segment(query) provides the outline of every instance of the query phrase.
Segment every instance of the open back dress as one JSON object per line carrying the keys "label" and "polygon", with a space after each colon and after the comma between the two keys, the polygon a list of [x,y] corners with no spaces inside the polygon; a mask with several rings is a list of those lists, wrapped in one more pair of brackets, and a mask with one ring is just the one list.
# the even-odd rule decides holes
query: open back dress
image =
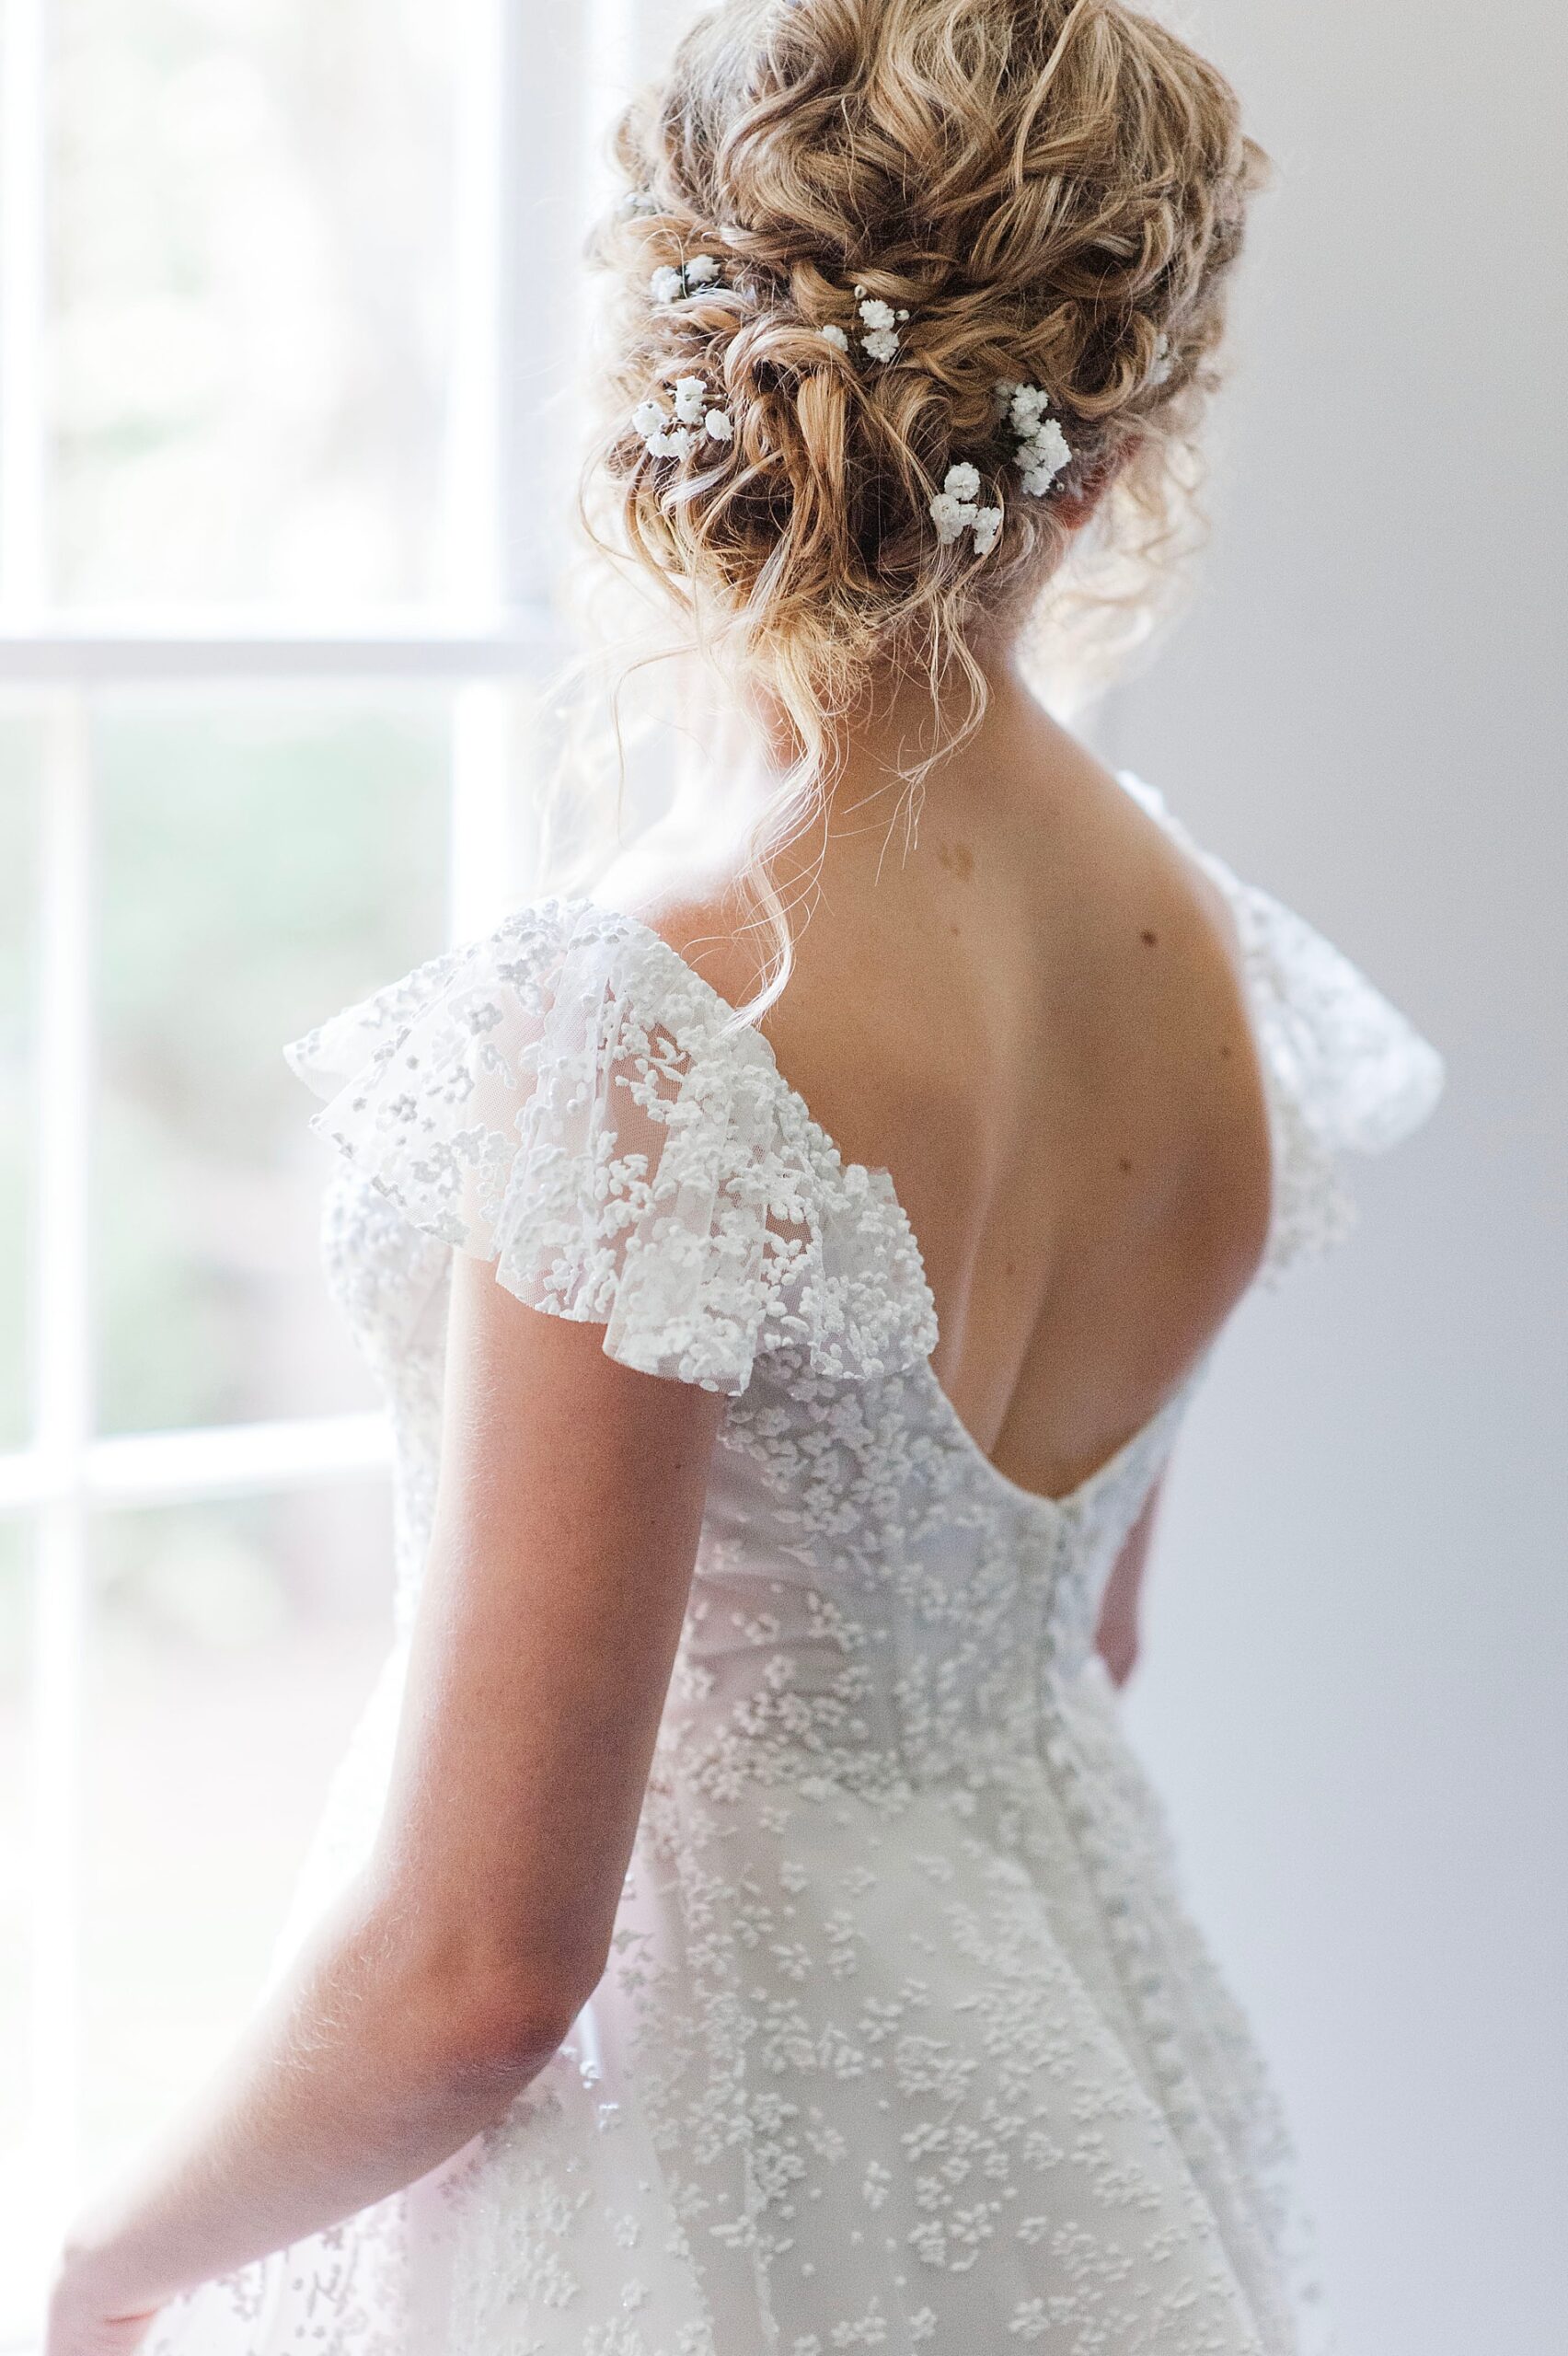
{"label": "open back dress", "polygon": [[[497,2123],[405,2190],[165,2310],[150,2356],[1296,2356],[1323,2340],[1280,2116],[1245,2023],[1182,1907],[1159,1807],[1127,1745],[1093,1636],[1101,1588],[1170,1447],[1201,1366],[1107,1464],[1055,1502],[1011,1484],[968,1436],[932,1371],[937,1316],[917,1242],[886,1171],[847,1162],[779,1071],[768,1045],[653,930],[583,899],[544,899],[334,1016],[284,1052],[321,1100],[311,1125],[340,1149],[323,1220],[327,1276],[386,1395],[395,1444],[397,1634],[340,1768],[272,1962],[270,1986],[372,1844],[385,1788],[438,1473],[445,1302],[454,1248],[494,1261],[499,1280],[533,1308],[604,1327],[604,1349],[629,1366],[727,1393],[687,1609],[606,1972],[556,2056]],[[1443,1079],[1434,1049],[1309,926],[1192,844],[1150,788],[1122,780],[1222,886],[1235,913],[1269,1105],[1274,1184],[1264,1276],[1339,1237],[1348,1221],[1341,1155],[1389,1146],[1428,1113]]]}

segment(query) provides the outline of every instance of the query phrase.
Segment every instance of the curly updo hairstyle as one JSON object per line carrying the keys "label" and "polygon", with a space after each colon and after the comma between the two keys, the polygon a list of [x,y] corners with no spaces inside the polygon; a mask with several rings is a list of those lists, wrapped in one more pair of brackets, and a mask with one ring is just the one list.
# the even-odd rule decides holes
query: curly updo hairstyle
{"label": "curly updo hairstyle", "polygon": [[[790,715],[806,771],[820,764],[831,723],[884,663],[970,675],[977,625],[1020,623],[1055,573],[1096,493],[1096,536],[1145,555],[1171,539],[1193,479],[1193,437],[1222,332],[1225,285],[1264,165],[1226,79],[1177,36],[1121,0],[729,0],[694,25],[662,85],[626,110],[613,148],[625,188],[594,234],[590,254],[612,277],[607,434],[590,460],[584,503],[598,536],[637,558]],[[1045,495],[1025,489],[998,383],[1042,387],[1072,456]],[[1003,520],[989,553],[968,530],[943,538],[930,508],[955,463],[974,468]],[[899,318],[891,358],[866,350],[859,300],[884,302]],[[701,405],[670,408],[680,378],[698,377],[731,439],[703,431]],[[697,428],[650,450],[650,403]]]}

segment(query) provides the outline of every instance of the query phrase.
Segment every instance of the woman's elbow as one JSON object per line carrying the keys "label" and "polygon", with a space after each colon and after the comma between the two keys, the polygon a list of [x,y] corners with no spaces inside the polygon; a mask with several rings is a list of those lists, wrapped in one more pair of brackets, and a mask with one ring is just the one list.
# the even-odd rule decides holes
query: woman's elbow
{"label": "woman's elbow", "polygon": [[484,2080],[515,2090],[543,2068],[562,2043],[602,1974],[608,1955],[580,1958],[569,1952],[530,1955],[477,1942],[466,1934],[411,1939],[406,1913],[401,1923],[367,1926],[366,1951],[373,1978],[380,1981],[386,2034],[406,2055],[421,2054],[426,2073],[465,2083]]}
{"label": "woman's elbow", "polygon": [[592,1989],[574,1975],[536,1975],[501,1969],[474,1979],[450,1992],[443,2005],[436,2047],[454,2080],[488,2079],[517,2089],[544,2068],[567,2038]]}

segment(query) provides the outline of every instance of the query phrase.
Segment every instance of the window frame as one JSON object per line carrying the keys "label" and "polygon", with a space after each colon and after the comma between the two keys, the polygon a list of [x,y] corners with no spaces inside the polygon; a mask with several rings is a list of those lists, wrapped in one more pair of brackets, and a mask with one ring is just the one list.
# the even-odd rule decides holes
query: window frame
{"label": "window frame", "polygon": [[559,550],[535,520],[551,514],[573,465],[570,385],[585,323],[582,231],[603,186],[602,136],[643,31],[638,0],[594,0],[541,21],[528,0],[460,0],[454,131],[453,313],[438,586],[428,605],[300,619],[232,608],[103,610],[60,604],[49,574],[52,499],[49,371],[52,63],[58,0],[0,0],[0,693],[42,713],[44,750],[38,851],[29,1441],[0,1457],[0,1516],[30,1532],[29,1796],[30,2083],[27,2249],[44,2262],[78,2200],[83,2001],[84,1659],[92,1607],[88,1553],[93,1519],[109,1507],[158,1507],[339,1482],[387,1463],[385,1416],[355,1414],[110,1436],[96,1430],[91,1176],[96,1071],[94,698],[169,691],[446,682],[452,697],[447,921],[455,939],[494,919],[497,879],[530,873],[524,759],[533,699],[564,653],[553,603]]}

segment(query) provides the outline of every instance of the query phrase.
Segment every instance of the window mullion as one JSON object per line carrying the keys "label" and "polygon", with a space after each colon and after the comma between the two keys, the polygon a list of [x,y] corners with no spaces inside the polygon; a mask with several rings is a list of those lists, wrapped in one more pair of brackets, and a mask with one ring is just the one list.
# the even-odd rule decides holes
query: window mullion
{"label": "window mullion", "polygon": [[[566,549],[573,422],[567,399],[581,332],[582,119],[562,98],[584,73],[586,22],[578,9],[538,10],[530,0],[468,0],[457,108],[454,350],[448,459],[448,595],[458,607],[548,610]],[[481,930],[535,886],[537,867],[530,822],[541,767],[536,688],[556,651],[543,632],[531,662],[512,680],[474,676],[458,689],[453,706],[449,926],[455,939]]]}
{"label": "window mullion", "polygon": [[508,605],[551,604],[566,553],[581,436],[571,396],[582,364],[583,256],[582,124],[573,97],[588,69],[589,13],[577,7],[539,8],[533,0],[480,0],[493,14],[502,68],[495,91],[497,169],[492,179],[491,279],[487,299],[493,305],[498,409],[495,498],[502,595]]}
{"label": "window mullion", "polygon": [[47,260],[49,0],[0,0],[0,605],[29,611],[42,606],[48,594],[47,478],[49,444],[44,374]]}
{"label": "window mullion", "polygon": [[90,1195],[93,1082],[92,785],[87,712],[81,699],[58,700],[48,711],[41,843],[34,1281],[35,1446],[52,1493],[37,1521],[32,1711],[34,2180],[45,2240],[74,2196],[79,2131],[81,2011],[83,1703],[89,1578],[86,1467],[93,1408]]}
{"label": "window mullion", "polygon": [[460,611],[495,612],[505,601],[500,490],[503,422],[500,309],[496,296],[507,237],[502,197],[509,0],[465,0],[454,98],[452,309],[444,476],[443,603]]}

